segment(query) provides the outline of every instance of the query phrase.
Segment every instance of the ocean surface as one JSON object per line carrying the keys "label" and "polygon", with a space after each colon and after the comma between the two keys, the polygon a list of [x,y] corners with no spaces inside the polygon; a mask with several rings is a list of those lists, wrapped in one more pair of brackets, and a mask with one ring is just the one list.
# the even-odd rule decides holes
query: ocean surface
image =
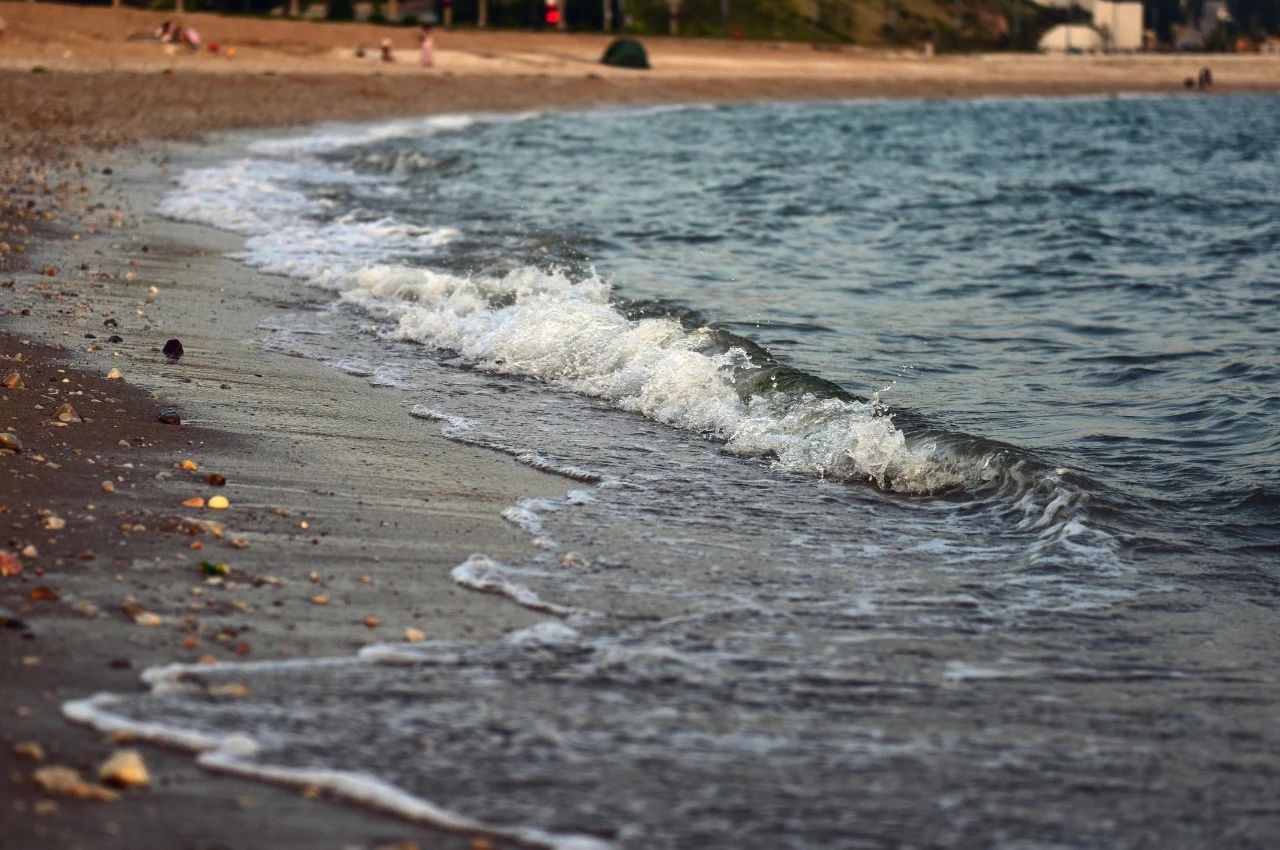
{"label": "ocean surface", "polygon": [[[309,282],[329,305],[268,320],[263,344],[322,360],[404,398],[405,428],[491,447],[566,477],[566,498],[520,500],[504,516],[529,533],[528,555],[505,565],[479,553],[452,571],[455,582],[547,613],[547,622],[496,642],[391,643],[347,659],[152,671],[153,693],[73,704],[68,712],[205,748],[207,764],[269,778],[311,782],[415,816],[558,848],[1275,847],[1280,817],[1280,98],[1188,96],[758,105],[435,118],[312,130],[251,143],[230,160],[185,172],[159,212],[244,233],[242,263]],[[223,680],[249,683],[250,701],[220,701],[205,689]]]}

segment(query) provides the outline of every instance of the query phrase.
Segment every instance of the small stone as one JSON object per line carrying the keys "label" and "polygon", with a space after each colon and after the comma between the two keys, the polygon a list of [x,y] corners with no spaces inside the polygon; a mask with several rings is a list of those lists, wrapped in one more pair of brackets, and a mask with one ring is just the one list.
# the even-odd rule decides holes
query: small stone
{"label": "small stone", "polygon": [[330,599],[327,595],[321,594],[317,594],[311,597],[311,602],[318,606],[323,606],[329,604]]}
{"label": "small stone", "polygon": [[130,749],[115,751],[100,767],[98,773],[99,780],[107,785],[123,788],[147,787],[150,783],[150,777],[141,755],[138,751]]}
{"label": "small stone", "polygon": [[196,509],[203,508],[205,505],[205,498],[196,496],[187,499],[182,502],[184,507]]}
{"label": "small stone", "polygon": [[6,550],[0,550],[0,577],[12,577],[20,575],[23,571],[24,567],[18,557],[11,552]]}
{"label": "small stone", "polygon": [[72,609],[79,613],[86,618],[95,618],[99,612],[97,606],[92,603],[85,600],[79,600],[71,604]]}
{"label": "small stone", "polygon": [[138,625],[146,627],[160,627],[163,623],[163,619],[158,615],[154,613],[146,611],[141,611],[134,616],[134,622]]}
{"label": "small stone", "polygon": [[21,554],[28,559],[35,558],[38,554],[38,550],[36,546],[32,544],[29,544],[21,550]]}
{"label": "small stone", "polygon": [[44,518],[43,523],[43,527],[47,530],[52,531],[56,531],[64,529],[66,525],[66,520],[55,515],[49,515]]}
{"label": "small stone", "polygon": [[230,507],[230,503],[226,497],[219,495],[215,495],[208,500],[207,507],[212,510],[224,510]]}
{"label": "small stone", "polygon": [[34,770],[32,778],[45,792],[78,799],[105,801],[111,801],[118,798],[118,794],[110,789],[85,782],[76,770],[62,766],[51,765]]}
{"label": "small stone", "polygon": [[379,618],[373,615],[369,615],[364,619],[363,623],[366,627],[371,629],[378,628],[381,624]]}
{"label": "small stone", "polygon": [[212,473],[205,476],[204,480],[207,485],[219,487],[226,485],[226,479],[222,474]]}
{"label": "small stone", "polygon": [[239,682],[231,682],[223,684],[212,685],[207,688],[207,693],[211,696],[222,699],[246,699],[251,695],[251,691],[249,687],[243,683]]}
{"label": "small stone", "polygon": [[565,554],[561,560],[561,565],[566,567],[575,568],[585,567],[587,563],[586,559],[580,554],[572,551]]}
{"label": "small stone", "polygon": [[166,407],[161,409],[157,418],[159,422],[164,424],[181,425],[181,418],[177,409],[173,407]]}
{"label": "small stone", "polygon": [[405,629],[404,635],[404,639],[409,642],[420,642],[426,639],[425,633],[421,630],[414,627],[409,627]]}
{"label": "small stone", "polygon": [[181,342],[177,339],[170,339],[164,345],[162,351],[163,355],[171,361],[176,362],[183,356],[184,350]]}
{"label": "small stone", "polygon": [[0,432],[0,453],[21,453],[23,450],[23,445],[20,439],[14,434],[7,432]]}
{"label": "small stone", "polygon": [[244,538],[234,538],[229,541],[229,545],[233,548],[238,549],[244,549],[249,548],[250,542]]}
{"label": "small stone", "polygon": [[112,380],[119,380],[123,379],[123,374],[118,368],[114,367],[107,372],[106,378]]}
{"label": "small stone", "polygon": [[102,492],[107,493],[114,493],[115,489],[115,486],[113,482],[109,480],[104,480],[100,485]]}
{"label": "small stone", "polygon": [[179,463],[179,468],[185,471],[195,471],[199,469],[198,463],[190,459],[184,459]]}
{"label": "small stone", "polygon": [[13,745],[12,752],[19,758],[31,761],[39,762],[44,761],[46,756],[42,746],[39,743],[31,741],[17,742]]}
{"label": "small stone", "polygon": [[209,576],[225,576],[230,574],[231,570],[228,564],[221,562],[216,562],[205,560],[200,562],[199,566],[202,573]]}
{"label": "small stone", "polygon": [[3,387],[7,389],[24,389],[25,387],[21,374],[17,371],[12,371],[2,382]]}
{"label": "small stone", "polygon": [[106,342],[113,344],[118,344],[124,342],[123,337],[113,334],[107,338]]}
{"label": "small stone", "polygon": [[79,422],[83,421],[73,406],[69,403],[64,403],[58,409],[55,414],[55,418],[59,421],[64,423]]}

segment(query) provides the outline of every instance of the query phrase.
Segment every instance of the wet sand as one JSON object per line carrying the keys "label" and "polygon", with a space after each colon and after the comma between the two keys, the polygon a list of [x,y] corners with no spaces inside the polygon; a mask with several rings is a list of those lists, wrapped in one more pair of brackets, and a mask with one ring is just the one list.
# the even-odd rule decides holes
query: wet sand
{"label": "wet sand", "polygon": [[[12,275],[0,301],[0,372],[20,371],[26,387],[0,393],[0,416],[25,444],[22,454],[0,456],[0,532],[23,566],[22,574],[0,579],[0,604],[16,622],[0,633],[0,704],[6,847],[203,846],[213,840],[235,847],[376,846],[387,840],[421,840],[423,830],[263,786],[205,775],[186,758],[148,747],[156,786],[108,804],[65,800],[40,793],[12,746],[25,741],[39,742],[50,763],[72,766],[89,775],[113,745],[60,719],[62,701],[96,692],[137,689],[140,670],[164,662],[348,654],[371,642],[402,639],[410,626],[432,636],[495,636],[536,621],[536,616],[502,600],[461,590],[447,571],[477,549],[513,554],[528,544],[498,513],[520,495],[562,492],[565,482],[520,466],[506,457],[445,442],[436,427],[407,417],[394,392],[299,358],[260,349],[262,316],[306,307],[314,295],[289,281],[257,275],[221,258],[238,240],[212,230],[150,220],[131,211],[149,208],[168,171],[150,158],[116,155],[112,177],[99,179],[92,195],[128,212],[119,225],[90,235],[84,227],[50,227],[38,255],[59,263],[51,276],[37,269]],[[224,512],[184,507],[185,499],[222,494],[232,503]],[[228,563],[231,573],[212,584],[199,566],[202,560]],[[62,401],[71,402],[84,422],[51,424]],[[184,356],[172,364],[159,351],[170,336],[183,340]],[[179,409],[182,425],[161,424],[156,417],[168,405]],[[198,530],[192,519],[224,523],[222,534]],[[66,522],[60,531],[43,527],[46,512]],[[225,475],[226,486],[210,486],[204,475]],[[111,367],[121,370],[123,380],[105,378]],[[429,846],[453,846],[433,836]]]}
{"label": "wet sand", "polygon": [[[648,40],[656,70],[649,74],[603,69],[592,63],[606,41],[602,37],[461,32],[441,34],[438,69],[354,60],[351,45],[374,42],[386,29],[189,16],[211,38],[239,44],[238,55],[167,56],[158,45],[129,40],[162,16],[84,8],[65,26],[67,7],[0,3],[9,31],[0,41],[0,132],[8,147],[0,177],[0,377],[19,370],[27,388],[0,390],[0,427],[18,434],[25,451],[0,457],[0,546],[23,570],[0,580],[0,772],[4,847],[300,847],[468,846],[469,837],[446,837],[349,806],[334,806],[293,792],[204,773],[185,755],[145,748],[155,784],[111,804],[75,801],[42,793],[13,745],[37,741],[49,763],[87,772],[118,745],[63,721],[59,708],[66,699],[137,688],[140,669],[164,662],[348,654],[369,642],[399,639],[410,626],[432,636],[495,636],[538,619],[508,602],[462,590],[449,580],[448,570],[479,548],[501,559],[528,544],[498,513],[518,497],[562,492],[569,484],[500,456],[445,441],[433,425],[407,418],[394,391],[260,346],[262,317],[304,307],[317,296],[294,282],[255,274],[222,258],[238,239],[212,230],[160,221],[147,211],[179,165],[218,158],[217,143],[158,144],[220,130],[451,111],[581,107],[605,104],[870,96],[944,96],[1173,90],[1200,64],[1193,56],[1085,60],[1032,57],[923,57],[766,45]],[[1220,90],[1280,89],[1280,62],[1214,58]],[[226,495],[227,511],[183,507],[184,499]],[[228,563],[231,574],[212,584],[198,566],[202,560]],[[183,340],[184,358],[169,364],[159,350],[170,336]],[[68,400],[85,421],[53,424],[57,407]],[[166,406],[177,407],[183,424],[161,424],[156,416]],[[221,537],[200,528],[187,520],[214,520],[227,526]],[[395,30],[398,48],[410,51],[412,32]],[[211,471],[227,477],[223,488],[203,482]],[[44,528],[48,514],[66,521],[62,529]]]}

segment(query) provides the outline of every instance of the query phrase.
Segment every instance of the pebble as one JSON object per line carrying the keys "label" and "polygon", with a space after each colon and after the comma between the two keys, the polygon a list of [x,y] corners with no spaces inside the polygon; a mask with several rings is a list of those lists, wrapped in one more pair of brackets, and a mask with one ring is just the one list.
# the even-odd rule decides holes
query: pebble
{"label": "pebble", "polygon": [[35,558],[38,554],[38,548],[33,544],[29,544],[20,551],[22,555],[27,558]]}
{"label": "pebble", "polygon": [[85,782],[76,770],[63,766],[52,765],[36,769],[32,775],[33,780],[46,792],[78,799],[108,801],[116,800],[119,796],[115,791]]}
{"label": "pebble", "polygon": [[228,699],[246,699],[251,695],[251,691],[249,687],[243,683],[239,682],[231,682],[217,685],[212,685],[207,688],[207,693],[215,698]]}
{"label": "pebble", "polygon": [[421,630],[414,627],[409,627],[405,629],[404,636],[405,640],[409,642],[420,642],[426,639],[425,633]]}
{"label": "pebble", "polygon": [[184,459],[179,463],[179,468],[186,471],[194,471],[199,468],[198,463],[190,459]]}
{"label": "pebble", "polygon": [[66,520],[55,515],[51,515],[44,518],[43,522],[43,526],[46,530],[55,531],[62,530],[66,526]]}
{"label": "pebble", "polygon": [[217,495],[210,498],[207,503],[207,507],[212,510],[224,510],[230,507],[230,502],[225,496]]}
{"label": "pebble", "polygon": [[116,750],[100,767],[98,773],[99,780],[108,785],[123,788],[147,787],[150,783],[150,777],[141,755],[137,750]]}
{"label": "pebble", "polygon": [[66,423],[79,422],[83,421],[73,406],[69,403],[64,403],[57,410],[55,417],[58,421]]}
{"label": "pebble", "polygon": [[327,605],[330,600],[328,596],[323,594],[317,594],[311,597],[311,602],[316,605],[320,606]]}
{"label": "pebble", "polygon": [[115,487],[114,483],[108,480],[105,480],[100,484],[102,492],[107,493],[112,493],[115,491]]}
{"label": "pebble", "polygon": [[380,627],[380,620],[377,616],[370,615],[364,619],[363,623],[366,627],[372,629]]}
{"label": "pebble", "polygon": [[12,577],[20,575],[24,569],[23,565],[17,556],[6,550],[0,550],[0,577]]}
{"label": "pebble", "polygon": [[225,476],[216,473],[212,473],[205,476],[204,480],[207,485],[219,487],[225,486],[226,482]]}
{"label": "pebble", "polygon": [[142,611],[134,616],[134,622],[138,625],[148,627],[157,627],[163,625],[163,619],[158,615],[152,612]]}
{"label": "pebble", "polygon": [[160,410],[158,417],[158,421],[165,424],[181,425],[181,420],[180,415],[177,409],[173,407],[165,407]]}
{"label": "pebble", "polygon": [[170,339],[164,345],[162,351],[163,355],[171,361],[176,362],[183,356],[184,352],[183,345],[178,339]]}
{"label": "pebble", "polygon": [[204,498],[199,496],[186,499],[182,503],[184,507],[196,509],[202,508],[206,505]]}
{"label": "pebble", "polygon": [[0,432],[0,453],[19,453],[23,451],[23,445],[20,439],[14,434],[7,432]]}
{"label": "pebble", "polygon": [[25,387],[21,374],[17,371],[12,371],[2,382],[4,388],[9,389],[24,389]]}
{"label": "pebble", "polygon": [[46,756],[43,748],[39,743],[30,741],[26,741],[13,744],[12,752],[19,758],[31,761],[39,762],[44,761]]}
{"label": "pebble", "polygon": [[5,628],[18,630],[23,629],[27,626],[17,613],[5,608],[0,607],[0,629]]}
{"label": "pebble", "polygon": [[118,368],[114,367],[107,372],[106,378],[112,380],[119,380],[123,379],[123,374]]}

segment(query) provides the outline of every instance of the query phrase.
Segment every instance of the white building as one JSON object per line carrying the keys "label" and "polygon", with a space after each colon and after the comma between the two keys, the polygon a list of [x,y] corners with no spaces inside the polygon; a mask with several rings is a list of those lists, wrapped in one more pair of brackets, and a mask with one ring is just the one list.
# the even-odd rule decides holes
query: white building
{"label": "white building", "polygon": [[1103,38],[1097,30],[1088,25],[1063,24],[1054,26],[1045,33],[1038,42],[1038,48],[1041,52],[1058,53],[1083,52],[1096,52],[1102,50],[1104,46]]}
{"label": "white building", "polygon": [[1136,51],[1142,49],[1143,31],[1143,5],[1139,2],[1103,0],[1093,0],[1092,12],[1094,25],[1102,35],[1104,49],[1112,51]]}

